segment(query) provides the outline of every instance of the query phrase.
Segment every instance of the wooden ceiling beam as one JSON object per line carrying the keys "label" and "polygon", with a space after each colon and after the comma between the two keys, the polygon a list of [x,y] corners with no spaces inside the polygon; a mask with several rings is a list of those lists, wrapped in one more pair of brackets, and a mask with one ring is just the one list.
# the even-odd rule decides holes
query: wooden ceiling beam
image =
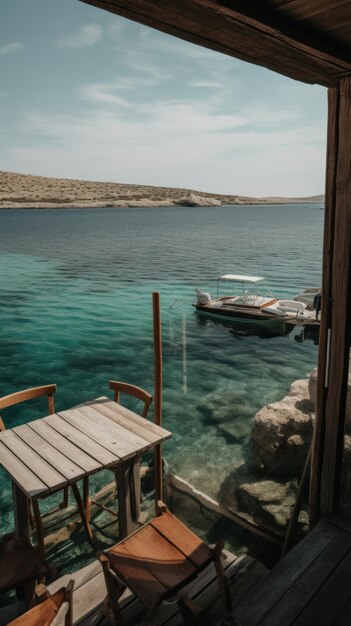
{"label": "wooden ceiling beam", "polygon": [[[300,30],[292,20],[289,27],[277,26],[277,18],[268,25],[267,21],[271,11],[266,11],[265,23],[253,17],[256,0],[244,3],[240,0],[230,2],[210,0],[170,0],[166,3],[162,0],[80,0],[86,3],[122,16],[183,39],[280,73],[294,79],[309,83],[315,83],[326,86],[334,86],[342,76],[351,75],[351,62],[307,44],[301,35],[297,37]],[[250,15],[242,13],[232,7],[242,8],[250,4]],[[262,13],[262,2],[260,7],[259,18]],[[284,34],[288,31],[296,34]]]}

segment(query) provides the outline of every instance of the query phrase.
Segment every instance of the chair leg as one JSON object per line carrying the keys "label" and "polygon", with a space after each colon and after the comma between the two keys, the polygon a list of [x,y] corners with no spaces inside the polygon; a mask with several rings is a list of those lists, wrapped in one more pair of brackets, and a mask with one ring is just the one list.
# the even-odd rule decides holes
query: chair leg
{"label": "chair leg", "polygon": [[33,580],[31,580],[19,587],[16,587],[15,591],[16,597],[19,602],[24,602],[26,609],[27,610],[32,608],[34,604],[35,596],[35,588],[36,582]]}
{"label": "chair leg", "polygon": [[66,600],[68,603],[68,610],[65,617],[65,626],[73,626],[73,595],[74,581],[75,580],[71,579],[68,584],[65,592]]}
{"label": "chair leg", "polygon": [[91,530],[91,528],[86,516],[85,511],[78,487],[76,483],[72,483],[71,485],[73,492],[82,521],[89,541],[92,545],[93,541],[93,534]]}
{"label": "chair leg", "polygon": [[63,499],[59,506],[59,509],[64,509],[68,507],[68,488],[66,485],[63,490]]}
{"label": "chair leg", "polygon": [[43,526],[38,500],[34,499],[32,502],[33,511],[36,530],[39,553],[42,559],[46,559],[45,558],[44,533]]}
{"label": "chair leg", "polygon": [[108,605],[113,614],[114,624],[118,626],[121,622],[120,608],[119,606],[118,599],[124,590],[125,586],[120,585],[114,573],[111,571],[108,559],[104,554],[100,553],[98,557],[102,565],[106,586],[108,597]]}
{"label": "chair leg", "polygon": [[178,600],[178,605],[183,618],[184,618],[185,624],[189,624],[189,626],[192,624],[201,624],[203,617],[204,617],[205,609],[201,607],[193,600],[185,594]]}
{"label": "chair leg", "polygon": [[133,467],[133,472],[131,478],[131,487],[132,491],[131,496],[131,508],[132,518],[134,522],[138,522],[140,515],[140,503],[142,502],[141,491],[141,461],[140,456],[134,460]]}
{"label": "chair leg", "polygon": [[83,479],[83,501],[85,512],[87,523],[90,523],[91,511],[91,502],[89,494],[89,476],[85,476]]}
{"label": "chair leg", "polygon": [[214,564],[216,571],[220,591],[224,601],[227,614],[231,612],[232,608],[232,604],[228,582],[224,572],[223,566],[220,557],[223,548],[224,542],[220,540],[215,546],[213,550],[214,554]]}

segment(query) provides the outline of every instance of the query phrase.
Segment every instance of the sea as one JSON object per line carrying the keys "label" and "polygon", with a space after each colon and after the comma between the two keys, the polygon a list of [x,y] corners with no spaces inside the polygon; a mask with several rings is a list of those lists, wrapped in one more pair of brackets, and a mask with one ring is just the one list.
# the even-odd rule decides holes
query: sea
{"label": "sea", "polygon": [[[110,395],[108,380],[113,379],[133,383],[153,392],[152,291],[159,291],[161,298],[163,360],[163,425],[173,433],[172,439],[164,445],[163,454],[173,471],[215,500],[230,499],[238,472],[245,472],[252,462],[250,435],[254,415],[263,405],[283,398],[294,380],[307,377],[316,364],[318,346],[316,337],[301,335],[301,327],[281,336],[266,336],[253,330],[199,316],[192,305],[197,288],[216,295],[216,277],[226,273],[264,276],[269,289],[278,297],[289,299],[307,287],[320,287],[321,281],[323,225],[324,213],[320,204],[204,207],[0,210],[0,396],[28,387],[56,382],[55,409],[61,410],[102,395]],[[2,412],[8,428],[43,416],[47,408],[37,401]],[[10,529],[13,524],[10,481],[3,469],[0,475],[1,509],[1,531]]]}

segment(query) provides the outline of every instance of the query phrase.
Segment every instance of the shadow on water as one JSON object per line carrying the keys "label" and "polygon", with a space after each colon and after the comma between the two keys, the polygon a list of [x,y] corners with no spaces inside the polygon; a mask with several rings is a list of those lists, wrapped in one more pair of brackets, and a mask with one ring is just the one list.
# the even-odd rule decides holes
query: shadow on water
{"label": "shadow on water", "polygon": [[319,344],[319,327],[315,328],[316,327],[306,327],[302,329],[301,329],[299,333],[298,333],[294,336],[294,340],[298,343],[302,343],[305,341],[312,341],[314,345],[318,346]]}
{"label": "shadow on water", "polygon": [[285,336],[289,335],[295,326],[282,323],[277,323],[271,324],[270,321],[264,322],[259,322],[248,320],[242,320],[236,319],[224,320],[207,317],[202,315],[203,314],[195,313],[199,326],[214,325],[222,326],[227,329],[229,334],[234,337],[247,336],[255,336],[264,339],[269,339],[274,337]]}

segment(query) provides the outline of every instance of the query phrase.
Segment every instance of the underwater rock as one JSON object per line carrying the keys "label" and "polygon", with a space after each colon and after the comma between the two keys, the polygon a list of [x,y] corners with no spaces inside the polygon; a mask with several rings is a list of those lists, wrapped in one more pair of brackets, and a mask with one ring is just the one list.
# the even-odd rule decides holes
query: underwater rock
{"label": "underwater rock", "polygon": [[237,497],[240,508],[246,513],[250,515],[255,522],[278,531],[285,529],[291,515],[291,510],[295,502],[297,485],[293,482],[285,483],[269,480],[258,481],[258,482],[243,484],[237,489]]}
{"label": "underwater rock", "polygon": [[251,432],[251,427],[249,423],[245,423],[242,421],[237,420],[233,423],[228,422],[218,425],[218,429],[221,434],[223,434],[229,444],[230,443],[243,442],[249,439]]}
{"label": "underwater rock", "polygon": [[245,391],[234,389],[220,389],[207,395],[201,403],[196,408],[213,423],[221,423],[239,419],[244,416],[251,415],[252,412],[249,406],[247,395]]}
{"label": "underwater rock", "polygon": [[301,476],[312,438],[313,418],[313,407],[308,397],[303,397],[301,393],[308,383],[304,385],[298,381],[293,383],[288,394],[281,401],[269,404],[261,409],[255,416],[252,431],[252,446],[256,467],[275,476]]}

